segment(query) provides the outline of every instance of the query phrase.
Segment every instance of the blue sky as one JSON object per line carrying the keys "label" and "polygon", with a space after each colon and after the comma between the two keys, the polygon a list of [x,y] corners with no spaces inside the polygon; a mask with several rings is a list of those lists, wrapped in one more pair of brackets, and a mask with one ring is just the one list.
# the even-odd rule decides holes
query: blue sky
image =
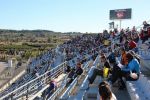
{"label": "blue sky", "polygon": [[[104,29],[108,29],[108,23],[112,21],[109,20],[109,10],[114,9],[132,8],[132,19],[130,20],[123,20],[122,23],[122,27],[125,28],[128,26],[131,27],[135,25],[135,26],[139,26],[145,20],[150,20],[150,15],[149,10],[150,8],[149,3],[150,5],[150,0],[0,0],[0,29],[44,29],[62,32],[68,32],[72,31],[81,32],[100,32]],[[119,24],[119,21],[115,21],[116,24]]]}

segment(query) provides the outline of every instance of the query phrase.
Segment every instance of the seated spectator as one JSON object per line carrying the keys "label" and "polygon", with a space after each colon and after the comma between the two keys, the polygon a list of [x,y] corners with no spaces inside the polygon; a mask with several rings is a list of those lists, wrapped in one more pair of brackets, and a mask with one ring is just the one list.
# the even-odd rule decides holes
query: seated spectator
{"label": "seated spectator", "polygon": [[126,51],[130,50],[129,49],[129,45],[128,47],[129,41],[127,40],[124,45]]}
{"label": "seated spectator", "polygon": [[127,53],[126,58],[127,56],[128,64],[125,68],[118,68],[121,70],[118,70],[115,72],[116,74],[112,76],[112,81],[111,79],[112,83],[112,84],[116,82],[117,79],[121,79],[121,83],[122,87],[121,85],[120,89],[124,89],[125,88],[125,84],[122,79],[123,76],[127,81],[135,81],[139,79],[140,71],[140,65],[137,59],[135,59],[131,53]]}
{"label": "seated spectator", "polygon": [[140,32],[139,37],[140,35],[140,38],[142,41],[143,44],[145,42],[144,35],[144,30],[141,29]]}
{"label": "seated spectator", "polygon": [[135,42],[132,40],[131,40],[128,45],[129,45],[129,49],[131,50],[137,47],[136,42]]}
{"label": "seated spectator", "polygon": [[121,64],[123,65],[127,65],[128,63],[126,56],[126,53],[125,48],[121,48]]}
{"label": "seated spectator", "polygon": [[[109,77],[113,80],[115,80],[111,78],[116,78],[116,76],[119,74],[115,73],[121,70],[117,61],[115,61],[109,64],[113,65],[111,66],[113,67],[111,73],[111,77]],[[114,77],[112,77],[112,76],[113,76]]]}
{"label": "seated spectator", "polygon": [[117,100],[115,94],[114,96],[114,92],[113,94],[112,92],[109,85],[106,81],[104,81],[100,83],[99,86],[99,92],[97,98],[97,100]]}
{"label": "seated spectator", "polygon": [[95,68],[97,67],[92,67],[90,71],[89,72],[89,83],[91,83],[91,85],[94,81],[97,75],[102,76],[103,78],[104,72],[105,67],[106,68],[110,69],[109,70],[107,74],[107,77],[110,72],[111,68],[109,63],[106,58],[106,56],[102,56],[101,58],[101,62],[103,66],[103,68],[101,69]]}
{"label": "seated spectator", "polygon": [[38,71],[35,69],[37,68],[33,69],[32,74],[31,72],[32,76],[38,77]]}
{"label": "seated spectator", "polygon": [[71,70],[71,68],[68,64],[65,70],[66,73],[69,73]]}
{"label": "seated spectator", "polygon": [[77,76],[75,72],[75,68],[72,68],[68,75],[66,87],[67,86],[75,79],[76,75]]}
{"label": "seated spectator", "polygon": [[72,68],[68,75],[68,78],[72,78],[74,76],[75,72],[75,68]]}
{"label": "seated spectator", "polygon": [[78,63],[76,69],[75,73],[78,75],[81,75],[83,73],[83,69],[81,67],[81,63]]}
{"label": "seated spectator", "polygon": [[82,60],[81,59],[81,64],[84,64],[87,60],[85,56],[84,56]]}
{"label": "seated spectator", "polygon": [[94,54],[93,56],[92,54],[92,59],[94,62],[95,58],[96,60],[97,54]]}
{"label": "seated spectator", "polygon": [[143,27],[140,31],[140,32],[139,36],[142,41],[143,44],[147,39],[148,41],[149,33],[148,35],[148,30],[150,25],[146,23],[148,22],[144,21],[143,23]]}
{"label": "seated spectator", "polygon": [[76,69],[72,68],[73,69],[69,72],[68,77],[70,80],[70,82],[68,83],[72,82],[73,79],[79,75],[81,75],[83,72],[83,70],[81,66],[81,63],[77,63]]}
{"label": "seated spectator", "polygon": [[130,50],[129,52],[133,55],[134,58],[138,60],[139,64],[140,62],[140,58],[134,51]]}
{"label": "seated spectator", "polygon": [[100,56],[99,57],[99,61],[100,63],[98,63],[97,68],[102,69],[103,68],[103,64],[101,64],[102,61],[100,60],[102,60],[101,57],[106,55],[101,51],[99,54]]}
{"label": "seated spectator", "polygon": [[150,26],[145,20],[143,23],[144,38],[143,44],[146,40],[148,40],[149,35],[148,34],[148,29]]}
{"label": "seated spectator", "polygon": [[46,100],[53,94],[57,87],[57,85],[55,81],[50,81],[49,86],[42,94],[43,99],[45,100],[46,98]]}
{"label": "seated spectator", "polygon": [[106,58],[110,61],[108,62],[111,63],[115,61],[115,54],[112,50],[109,52],[113,52]]}
{"label": "seated spectator", "polygon": [[132,35],[135,42],[138,43],[139,39],[139,37],[138,33],[135,33]]}
{"label": "seated spectator", "polygon": [[138,50],[137,45],[135,41],[133,40],[131,40],[128,45],[129,45],[129,50],[134,50],[136,53]]}

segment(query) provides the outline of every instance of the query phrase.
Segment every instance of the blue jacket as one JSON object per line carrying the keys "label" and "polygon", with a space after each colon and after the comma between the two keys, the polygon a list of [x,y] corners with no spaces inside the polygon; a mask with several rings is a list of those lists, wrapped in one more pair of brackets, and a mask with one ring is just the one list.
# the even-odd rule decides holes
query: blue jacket
{"label": "blue jacket", "polygon": [[139,74],[140,72],[140,65],[137,59],[132,59],[129,63],[126,68],[122,69],[124,71],[128,71],[135,72]]}

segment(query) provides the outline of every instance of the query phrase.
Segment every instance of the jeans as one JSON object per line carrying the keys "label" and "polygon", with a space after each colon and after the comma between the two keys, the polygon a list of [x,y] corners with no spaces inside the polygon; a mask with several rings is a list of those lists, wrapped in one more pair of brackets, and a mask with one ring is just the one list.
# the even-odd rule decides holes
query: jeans
{"label": "jeans", "polygon": [[92,68],[91,69],[89,72],[89,81],[91,85],[94,81],[97,75],[102,76],[103,76],[103,70],[102,69],[94,68],[96,67]]}
{"label": "jeans", "polygon": [[113,69],[112,74],[112,79],[111,77],[112,85],[114,83],[119,79],[120,79],[122,86],[125,87],[125,84],[122,78],[123,76],[126,80],[127,81],[134,81],[138,80],[139,76],[139,74],[137,79],[132,78],[130,75],[130,71],[126,71],[120,70],[122,69],[118,67],[118,68]]}

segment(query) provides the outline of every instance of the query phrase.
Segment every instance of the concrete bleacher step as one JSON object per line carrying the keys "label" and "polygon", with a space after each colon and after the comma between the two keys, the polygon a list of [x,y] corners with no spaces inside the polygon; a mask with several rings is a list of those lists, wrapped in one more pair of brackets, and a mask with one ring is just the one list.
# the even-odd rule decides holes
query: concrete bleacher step
{"label": "concrete bleacher step", "polygon": [[128,81],[126,82],[127,88],[131,98],[131,100],[136,100],[134,99],[139,100],[150,100],[150,96],[149,98],[150,92],[149,94],[150,86],[150,82],[144,75],[140,75],[139,80],[135,81]]}
{"label": "concrete bleacher step", "polygon": [[97,85],[97,88],[99,84],[102,80],[102,77],[101,76],[97,76],[93,83],[93,85]]}
{"label": "concrete bleacher step", "polygon": [[76,96],[71,96],[66,100],[76,100],[75,97]]}
{"label": "concrete bleacher step", "polygon": [[93,99],[91,100],[96,100],[97,99],[98,87],[97,86],[93,86],[89,88],[89,91],[88,89],[85,95],[86,95],[86,100]]}
{"label": "concrete bleacher step", "polygon": [[117,99],[118,100],[131,100],[130,97],[129,93],[128,93],[127,89],[121,90],[118,89],[118,87],[112,87],[112,89],[111,87],[112,91],[115,95]]}
{"label": "concrete bleacher step", "polygon": [[102,81],[101,77],[99,76],[97,76],[94,82],[92,83],[94,84],[90,84],[89,87],[89,88],[86,92],[84,98],[86,100],[97,100],[98,88],[99,83]]}
{"label": "concrete bleacher step", "polygon": [[88,100],[98,100],[95,98],[87,98],[89,99],[85,99]]}

